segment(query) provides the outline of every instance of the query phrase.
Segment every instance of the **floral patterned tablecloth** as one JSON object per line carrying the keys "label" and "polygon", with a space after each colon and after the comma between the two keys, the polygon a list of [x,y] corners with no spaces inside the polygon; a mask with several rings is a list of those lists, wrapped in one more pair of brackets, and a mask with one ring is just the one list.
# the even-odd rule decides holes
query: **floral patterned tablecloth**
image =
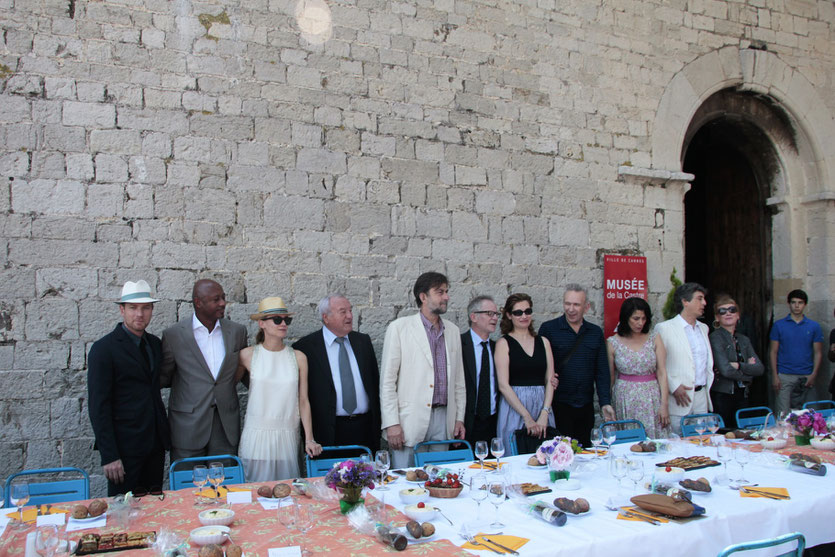
{"label": "floral patterned tablecloth", "polygon": [[[303,545],[315,555],[323,554],[367,556],[400,553],[371,537],[357,533],[340,512],[336,501],[317,501],[302,497],[296,499],[298,503],[312,506],[315,513],[315,526],[303,536],[298,530],[290,531],[278,521],[276,510],[263,510],[254,491],[259,485],[249,484],[253,491],[253,503],[230,505],[236,514],[231,533],[232,537],[242,548],[246,556],[266,556],[270,548]],[[211,506],[194,507],[194,489],[166,492],[163,502],[151,495],[141,499],[140,514],[131,524],[130,531],[158,531],[164,527],[174,531],[186,539],[191,530],[200,526],[198,513]],[[412,555],[472,555],[446,539],[410,544],[404,553]],[[27,534],[33,530],[34,526],[19,531],[8,526],[0,539],[0,557],[24,555]],[[78,540],[84,532],[110,533],[124,531],[124,527],[113,523],[108,519],[107,527],[97,530],[82,530],[69,533],[70,539]],[[387,504],[388,518],[396,525],[404,526],[408,518]],[[115,555],[152,555],[153,549],[118,551]],[[197,546],[188,551],[189,556],[197,556]],[[69,509],[73,504],[65,504]]]}

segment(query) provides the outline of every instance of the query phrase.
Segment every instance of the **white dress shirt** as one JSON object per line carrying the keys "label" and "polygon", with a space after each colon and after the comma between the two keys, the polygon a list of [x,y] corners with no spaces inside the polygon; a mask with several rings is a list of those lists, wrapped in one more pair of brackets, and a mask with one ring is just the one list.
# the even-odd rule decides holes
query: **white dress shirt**
{"label": "white dress shirt", "polygon": [[693,387],[707,385],[707,373],[708,351],[710,349],[704,336],[699,329],[698,322],[694,325],[691,325],[679,315],[678,317],[684,325],[684,329],[690,346],[694,364],[695,374],[694,380],[695,384]]}
{"label": "white dress shirt", "polygon": [[[481,343],[485,341],[471,329],[470,330],[475,353],[476,375],[476,399],[478,391],[481,370],[482,352],[485,348]],[[496,413],[496,381],[493,355],[490,349],[489,338],[486,345],[489,355],[490,371],[489,375],[490,379],[490,387],[491,415]]]}
{"label": "white dress shirt", "polygon": [[195,314],[193,314],[192,327],[195,340],[214,379],[217,379],[221,367],[225,356],[225,346],[222,334],[220,321],[218,320],[211,332],[202,324]]}
{"label": "white dress shirt", "polygon": [[[336,416],[348,416],[343,407],[343,402],[341,380],[339,365],[339,345],[336,341],[337,336],[326,327],[323,327],[322,330],[329,363],[336,395]],[[346,335],[344,344],[347,352],[355,385],[357,406],[353,413],[356,414],[363,414],[369,412],[370,407],[368,397],[360,375],[357,361],[350,343],[349,337]]]}

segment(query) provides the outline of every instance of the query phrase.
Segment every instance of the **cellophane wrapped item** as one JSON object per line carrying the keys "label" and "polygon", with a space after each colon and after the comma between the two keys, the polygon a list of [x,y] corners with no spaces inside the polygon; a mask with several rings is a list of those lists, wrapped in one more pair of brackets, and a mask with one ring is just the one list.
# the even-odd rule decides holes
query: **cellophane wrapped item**
{"label": "cellophane wrapped item", "polygon": [[176,557],[181,556],[186,557],[188,546],[185,539],[166,527],[161,527],[157,533],[155,541],[151,546],[154,550],[156,554],[162,557]]}
{"label": "cellophane wrapped item", "polygon": [[346,516],[350,524],[360,533],[373,536],[379,541],[399,551],[406,549],[408,542],[407,538],[395,527],[375,521],[367,509],[363,505],[359,505],[347,513]]}
{"label": "cellophane wrapped item", "polygon": [[337,502],[339,499],[339,494],[335,491],[327,486],[321,478],[308,483],[306,490],[307,496],[311,497],[315,500],[329,502]]}

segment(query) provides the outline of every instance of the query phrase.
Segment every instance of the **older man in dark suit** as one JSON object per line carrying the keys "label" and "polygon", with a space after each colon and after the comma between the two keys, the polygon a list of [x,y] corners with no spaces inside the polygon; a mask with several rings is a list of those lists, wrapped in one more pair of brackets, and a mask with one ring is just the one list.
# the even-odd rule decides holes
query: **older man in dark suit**
{"label": "older man in dark suit", "polygon": [[133,491],[138,487],[161,488],[166,449],[170,447],[169,427],[160,393],[159,377],[162,355],[161,340],[145,331],[152,317],[154,300],[150,295],[150,287],[146,281],[126,282],[118,302],[123,320],[113,331],[93,344],[88,355],[88,410],[110,496]]}
{"label": "older man in dark suit", "polygon": [[466,439],[473,445],[479,440],[490,441],[497,433],[498,389],[493,358],[494,342],[488,338],[495,330],[500,314],[494,300],[488,296],[477,296],[468,303],[468,315],[470,330],[461,335],[462,353],[467,397],[465,419]]}
{"label": "older man in dark suit", "polygon": [[308,382],[310,386],[308,394],[311,406],[314,436],[323,446],[358,444],[367,446],[376,451],[380,444],[379,368],[372,343],[368,335],[353,331],[352,305],[346,297],[340,294],[331,294],[320,301],[318,308],[324,327],[300,339],[292,347],[306,354],[308,361]]}
{"label": "older man in dark suit", "polygon": [[224,318],[226,303],[224,289],[215,281],[204,279],[195,282],[192,293],[195,314],[164,330],[162,338],[163,357],[161,377],[161,387],[170,387],[169,412],[172,446],[171,461],[188,457],[227,454],[236,454],[240,436],[239,398],[237,394],[235,377],[238,366],[238,352],[247,345],[246,327]]}

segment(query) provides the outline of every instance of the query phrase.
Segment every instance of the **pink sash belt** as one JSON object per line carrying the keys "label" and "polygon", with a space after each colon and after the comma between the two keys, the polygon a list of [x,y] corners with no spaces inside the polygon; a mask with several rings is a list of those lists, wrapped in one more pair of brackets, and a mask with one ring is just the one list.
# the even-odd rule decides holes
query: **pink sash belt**
{"label": "pink sash belt", "polygon": [[618,379],[630,382],[647,382],[656,380],[656,375],[630,375],[618,373]]}

